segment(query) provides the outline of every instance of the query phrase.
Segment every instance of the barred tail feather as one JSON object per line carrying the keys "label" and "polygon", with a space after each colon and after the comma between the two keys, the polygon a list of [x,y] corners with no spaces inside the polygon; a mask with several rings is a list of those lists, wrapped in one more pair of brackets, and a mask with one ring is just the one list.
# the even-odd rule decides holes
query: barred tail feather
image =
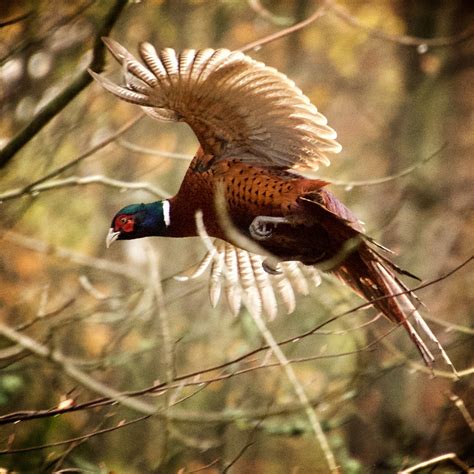
{"label": "barred tail feather", "polygon": [[384,258],[366,244],[362,244],[359,249],[348,257],[340,267],[336,270],[336,274],[359,294],[369,301],[373,301],[374,307],[380,311],[392,321],[404,327],[420,353],[427,366],[431,367],[435,359],[432,353],[409,319],[414,320],[415,324],[439,350],[444,360],[452,369],[454,373],[457,373],[448,355],[411,300],[417,300],[416,296],[399,280],[391,266],[386,263]]}

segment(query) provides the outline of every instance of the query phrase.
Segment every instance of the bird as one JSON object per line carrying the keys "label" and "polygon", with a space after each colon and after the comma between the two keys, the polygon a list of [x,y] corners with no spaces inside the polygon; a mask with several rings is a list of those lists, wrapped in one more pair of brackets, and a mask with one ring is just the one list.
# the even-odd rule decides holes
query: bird
{"label": "bird", "polygon": [[[437,348],[448,365],[455,369],[446,352],[419,312],[420,301],[400,278],[402,274],[414,277],[411,273],[401,269],[386,256],[384,248],[365,234],[362,222],[328,189],[329,181],[305,176],[305,172],[314,172],[321,165],[330,165],[327,154],[340,152],[342,148],[337,139],[337,133],[304,93],[287,76],[242,52],[225,49],[186,49],[179,53],[170,47],[158,51],[148,41],[138,44],[138,60],[123,46],[111,38],[103,38],[105,45],[121,66],[124,83],[118,84],[91,70],[90,74],[107,91],[127,102],[137,105],[153,119],[187,123],[196,135],[200,146],[190,164],[177,193],[171,198],[148,203],[131,204],[119,210],[113,218],[106,240],[107,247],[117,240],[128,240],[153,236],[179,238],[200,236],[198,212],[206,235],[217,239],[220,246],[217,255],[235,262],[255,254],[262,267],[259,273],[280,274],[295,264],[308,269],[318,268],[335,275],[395,324],[403,326],[428,367],[432,368],[435,358],[429,345]],[[420,335],[417,329],[422,331],[428,343]]]}

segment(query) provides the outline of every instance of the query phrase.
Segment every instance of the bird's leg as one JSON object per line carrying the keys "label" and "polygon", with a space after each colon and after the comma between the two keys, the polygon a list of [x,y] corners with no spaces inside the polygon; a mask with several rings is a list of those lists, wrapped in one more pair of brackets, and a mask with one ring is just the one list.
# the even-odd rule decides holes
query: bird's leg
{"label": "bird's leg", "polygon": [[290,224],[291,222],[287,218],[283,217],[261,216],[256,216],[249,227],[249,231],[251,236],[256,240],[266,240],[270,238],[273,232],[271,227],[275,227],[279,224]]}

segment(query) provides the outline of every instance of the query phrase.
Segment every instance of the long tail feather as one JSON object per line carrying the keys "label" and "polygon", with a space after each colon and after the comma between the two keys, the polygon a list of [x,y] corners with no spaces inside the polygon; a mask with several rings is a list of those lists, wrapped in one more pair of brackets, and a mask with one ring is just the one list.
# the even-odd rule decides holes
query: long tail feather
{"label": "long tail feather", "polygon": [[431,367],[435,359],[432,353],[410,320],[414,321],[416,325],[438,349],[445,362],[451,367],[454,373],[457,373],[448,355],[415,306],[413,301],[419,302],[416,297],[399,279],[394,272],[394,267],[386,263],[386,259],[381,256],[366,243],[362,243],[359,249],[346,258],[343,263],[335,272],[340,278],[368,301],[373,301],[373,305],[387,317],[394,322],[404,327],[420,353],[427,366]]}

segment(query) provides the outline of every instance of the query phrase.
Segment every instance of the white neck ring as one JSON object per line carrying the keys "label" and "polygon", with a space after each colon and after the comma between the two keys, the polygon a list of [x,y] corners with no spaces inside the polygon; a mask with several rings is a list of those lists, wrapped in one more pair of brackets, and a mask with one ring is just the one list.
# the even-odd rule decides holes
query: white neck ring
{"label": "white neck ring", "polygon": [[163,201],[163,213],[164,221],[167,228],[169,226],[171,222],[170,215],[170,204],[168,200],[164,200],[166,201]]}

